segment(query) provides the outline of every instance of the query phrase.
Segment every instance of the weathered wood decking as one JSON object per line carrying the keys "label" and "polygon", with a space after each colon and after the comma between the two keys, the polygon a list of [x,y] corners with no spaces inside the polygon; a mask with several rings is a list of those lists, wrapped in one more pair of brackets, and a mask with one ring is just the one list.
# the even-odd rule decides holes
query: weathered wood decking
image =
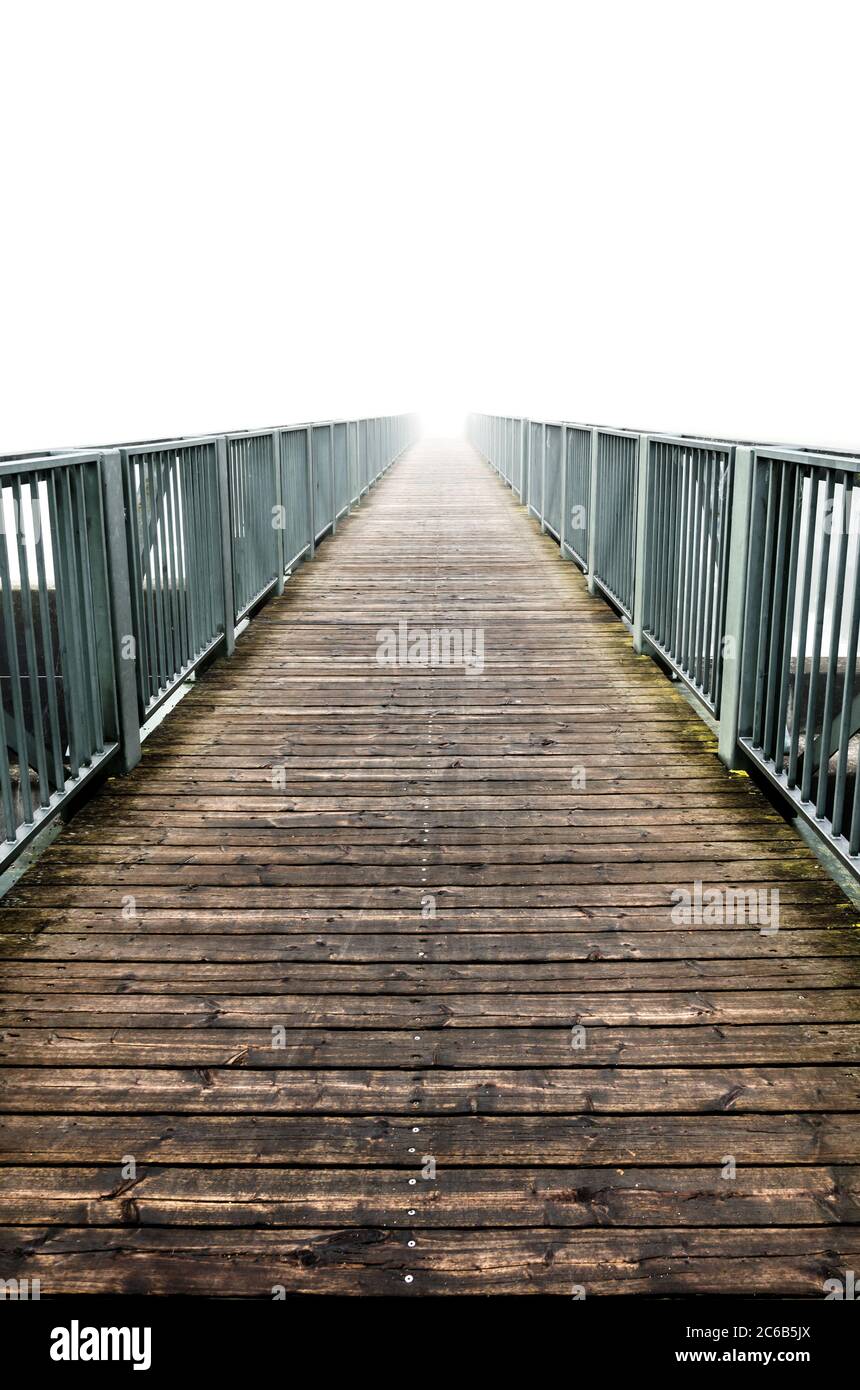
{"label": "weathered wood decking", "polygon": [[[709,733],[648,658],[635,656],[623,626],[468,447],[417,446],[241,638],[234,661],[215,666],[148,742],[138,771],[109,784],[2,903],[0,1277],[40,1277],[43,1296],[70,1291],[198,1292],[271,1297],[271,1290],[419,1294],[446,1292],[762,1292],[821,1296],[823,1280],[860,1267],[860,949],[853,912],[807,850],[748,780],[721,768]],[[378,667],[377,630],[404,620],[414,627],[484,628],[485,671]],[[781,929],[773,936],[747,924],[685,926],[672,922],[671,892],[705,885],[780,888]]]}

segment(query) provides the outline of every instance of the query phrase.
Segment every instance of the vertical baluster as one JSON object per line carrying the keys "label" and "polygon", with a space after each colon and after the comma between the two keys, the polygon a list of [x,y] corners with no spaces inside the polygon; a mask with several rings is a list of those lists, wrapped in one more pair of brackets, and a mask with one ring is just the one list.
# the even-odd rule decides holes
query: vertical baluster
{"label": "vertical baluster", "polygon": [[125,515],[128,540],[133,629],[137,652],[136,670],[140,714],[144,714],[151,698],[152,686],[149,623],[147,608],[147,595],[144,584],[142,568],[142,546],[138,513],[139,509],[139,466],[136,459],[125,450],[121,450]]}
{"label": "vertical baluster", "polygon": [[764,692],[764,732],[762,746],[766,757],[773,759],[776,745],[776,720],[782,646],[782,630],[785,607],[785,592],[788,534],[791,518],[790,483],[787,462],[782,462],[779,466],[777,525],[769,609],[766,674]]}
{"label": "vertical baluster", "polygon": [[[816,803],[816,814],[820,819],[825,816],[828,787],[828,778],[836,684],[838,677],[838,657],[844,596],[848,541],[848,526],[846,521],[841,527],[837,543],[837,560],[833,596],[827,673],[822,721]],[[843,482],[843,515],[847,483]]]}
{"label": "vertical baluster", "polygon": [[[42,499],[47,486],[44,475],[37,472],[31,485],[35,489],[37,508],[37,519],[34,523],[34,529],[41,641],[45,673],[50,735],[52,775],[55,790],[60,791],[64,787],[65,778],[57,692],[57,673],[53,639],[48,580],[48,563],[45,544],[46,532],[50,536],[47,514],[47,501]],[[52,555],[51,568],[55,573],[56,565]]]}
{"label": "vertical baluster", "polygon": [[[34,817],[29,772],[29,743],[24,713],[23,696],[18,651],[18,623],[15,612],[11,576],[10,553],[14,553],[9,541],[8,527],[4,516],[3,540],[0,544],[0,588],[6,644],[6,653],[9,666],[8,680],[12,707],[12,724],[14,731],[14,746],[17,753],[19,776],[18,792],[21,804],[23,821],[28,824]],[[12,525],[15,535],[15,551],[18,549],[19,518],[15,513],[14,494],[9,494],[9,500],[13,514]],[[8,738],[8,731],[4,723],[3,736],[5,742]],[[0,505],[4,504],[3,490],[0,486]]]}
{"label": "vertical baluster", "polygon": [[35,635],[35,629],[25,529],[25,515],[30,514],[32,534],[32,512],[29,507],[30,497],[30,484],[26,488],[27,508],[25,513],[25,491],[19,474],[16,480],[15,498],[17,507],[18,523],[16,528],[17,564],[20,584],[21,614],[30,693],[31,727],[30,731],[39,787],[39,800],[42,808],[48,804],[50,797],[47,760],[47,753],[40,695]]}
{"label": "vertical baluster", "polygon": [[46,476],[54,576],[54,586],[63,705],[67,732],[70,776],[74,778],[78,775],[83,755],[78,726],[81,699],[78,661],[79,641],[74,631],[73,600],[70,583],[68,529],[61,518],[63,502],[63,490],[58,484],[56,469],[51,469]]}
{"label": "vertical baluster", "polygon": [[[787,775],[789,789],[795,787],[797,779],[801,722],[801,709],[805,676],[806,650],[808,638],[810,600],[815,542],[815,525],[818,491],[818,478],[814,469],[807,473],[799,468],[801,475],[801,508],[805,523],[803,527],[803,567],[798,635],[798,647],[792,696],[793,711],[789,747],[789,759]],[[807,479],[809,483],[809,497],[807,506],[805,498]]]}
{"label": "vertical baluster", "polygon": [[[94,578],[91,565],[91,547],[95,541],[95,551],[102,563],[102,532],[100,502],[100,486],[90,489],[93,500],[90,508],[85,487],[84,468],[92,475],[96,465],[77,465],[74,470],[77,517],[75,540],[78,568],[80,603],[85,641],[88,696],[87,708],[90,731],[88,758],[104,750],[104,723],[107,712],[104,706],[102,684],[100,680],[99,637],[96,628],[96,604],[94,600]],[[104,593],[105,602],[98,604],[100,624],[109,624],[107,601]],[[104,682],[104,690],[110,699],[114,698],[115,689],[112,671]],[[99,589],[103,593],[103,586],[100,582]]]}
{"label": "vertical baluster", "polygon": [[232,506],[228,444],[226,436],[219,436],[216,441],[216,453],[218,488],[218,499],[217,518],[221,542],[221,591],[225,654],[230,657],[235,649],[235,594],[233,570],[233,554],[231,510]]}
{"label": "vertical baluster", "polygon": [[[849,599],[846,653],[842,703],[838,739],[838,749],[832,820],[832,832],[835,837],[842,834],[846,788],[848,751],[856,720],[853,706],[858,643],[860,632],[860,600],[858,596],[858,573],[855,567],[854,585]],[[853,482],[850,474],[845,474],[843,498],[843,533],[847,542],[852,535]],[[860,558],[854,546],[855,565]]]}
{"label": "vertical baluster", "polygon": [[766,710],[765,687],[769,649],[769,630],[771,611],[773,561],[779,501],[776,470],[772,459],[766,462],[767,480],[767,505],[762,562],[760,573],[759,611],[754,683],[752,742],[755,747],[763,747]]}
{"label": "vertical baluster", "polygon": [[[787,506],[789,538],[789,561],[784,593],[784,615],[781,619],[783,639],[776,691],[777,705],[776,721],[773,737],[773,758],[776,771],[780,773],[784,770],[787,719],[795,613],[802,500],[802,475],[799,467],[793,466],[791,481],[786,477],[786,495],[791,491],[791,505]],[[782,574],[778,568],[777,575]]]}
{"label": "vertical baluster", "polygon": [[[815,733],[817,718],[818,687],[831,553],[830,534],[825,530],[822,536],[816,573],[815,602],[815,617],[806,710],[801,796],[804,801],[811,801],[814,764]],[[826,518],[831,512],[834,496],[834,473],[828,469],[823,473],[821,481],[824,488],[824,504],[822,515]]]}

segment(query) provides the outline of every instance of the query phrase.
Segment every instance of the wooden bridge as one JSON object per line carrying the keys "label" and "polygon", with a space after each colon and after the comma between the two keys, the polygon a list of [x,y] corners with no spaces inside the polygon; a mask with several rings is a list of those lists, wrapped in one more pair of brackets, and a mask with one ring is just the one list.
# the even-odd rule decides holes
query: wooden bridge
{"label": "wooden bridge", "polygon": [[[851,907],[808,849],[748,777],[725,770],[706,726],[649,658],[635,655],[624,628],[468,445],[415,445],[310,565],[306,564],[147,742],[137,770],[111,780],[2,902],[0,1278],[40,1278],[43,1297],[70,1292],[200,1293],[263,1298],[278,1293],[753,1293],[822,1297],[824,1281],[860,1267],[860,944]],[[779,922],[696,919],[696,886],[779,894]]]}

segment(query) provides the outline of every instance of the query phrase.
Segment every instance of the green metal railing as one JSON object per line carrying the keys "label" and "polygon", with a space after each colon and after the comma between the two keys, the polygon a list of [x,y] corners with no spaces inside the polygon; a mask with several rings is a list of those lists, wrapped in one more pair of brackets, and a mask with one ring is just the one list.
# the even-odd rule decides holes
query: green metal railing
{"label": "green metal railing", "polygon": [[565,475],[562,483],[563,491],[561,549],[583,567],[587,566],[588,546],[588,526],[591,467],[591,432],[585,429],[567,426],[564,430],[566,444],[565,451]]}
{"label": "green metal railing", "polygon": [[226,436],[228,466],[232,556],[234,608],[235,621],[240,621],[263,596],[274,587],[284,570],[275,511],[281,506],[279,431]]}
{"label": "green metal railing", "polygon": [[0,613],[0,818],[4,854],[22,840],[25,827],[37,828],[117,749],[120,737],[113,681],[113,659],[108,608],[108,559],[101,484],[102,458],[94,452],[69,459],[47,457],[0,464]]}
{"label": "green metal railing", "polygon": [[860,492],[857,461],[783,451],[756,450],[753,456],[742,677],[738,719],[740,744],[817,824],[828,826],[830,837],[844,857],[854,861],[860,852],[860,778],[857,767],[860,720],[857,662],[860,627]]}
{"label": "green metal railing", "polygon": [[556,540],[560,540],[561,522],[563,448],[563,431],[561,425],[549,423],[545,429],[542,494],[543,496],[542,517],[544,528],[552,533]]}
{"label": "green metal railing", "polygon": [[540,520],[541,514],[540,508],[543,471],[543,459],[545,424],[536,422],[528,422],[528,437],[524,463],[524,501],[529,511]]}
{"label": "green metal railing", "polygon": [[585,425],[472,415],[468,437],[587,576],[590,591],[600,590],[629,624],[635,648],[658,659],[681,679],[718,727],[720,757],[728,766],[755,766],[779,789],[836,854],[860,878],[860,683],[857,669],[860,628],[860,460],[847,455],[631,432]]}
{"label": "green metal railing", "polygon": [[643,626],[649,643],[686,679],[713,714],[719,712],[728,566],[728,530],[731,502],[731,449],[693,441],[649,440],[645,592]]}
{"label": "green metal railing", "polygon": [[636,532],[636,504],[639,446],[639,436],[620,431],[598,430],[597,435],[597,463],[595,475],[593,562],[590,567],[597,585],[615,600],[625,616],[633,618]]}
{"label": "green metal railing", "polygon": [[0,867],[4,866],[99,768],[131,769],[140,757],[140,727],[207,657],[234,651],[236,626],[273,593],[281,591],[288,576],[414,439],[417,425],[412,415],[245,432],[0,461]]}
{"label": "green metal railing", "polygon": [[313,482],[313,510],[315,521],[315,542],[319,541],[328,531],[336,526],[336,519],[334,507],[334,464],[332,427],[328,424],[314,426],[311,431],[311,456],[313,460],[312,476]]}
{"label": "green metal railing", "polygon": [[144,719],[221,639],[223,632],[223,581],[218,552],[211,540],[219,535],[219,494],[215,440],[120,449],[126,519],[133,633],[136,647],[135,665],[140,717]]}
{"label": "green metal railing", "polygon": [[300,561],[313,555],[315,542],[312,503],[313,487],[311,430],[303,428],[281,430],[280,445],[282,502],[284,510],[284,571],[289,571]]}

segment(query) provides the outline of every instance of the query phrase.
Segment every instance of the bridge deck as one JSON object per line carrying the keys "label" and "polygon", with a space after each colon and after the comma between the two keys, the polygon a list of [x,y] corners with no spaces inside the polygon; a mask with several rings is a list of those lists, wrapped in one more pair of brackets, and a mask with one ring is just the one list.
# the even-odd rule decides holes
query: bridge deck
{"label": "bridge deck", "polygon": [[[648,658],[635,656],[623,626],[469,448],[420,444],[241,637],[234,661],[218,663],[148,742],[139,769],[109,783],[3,902],[1,1276],[40,1277],[43,1296],[66,1291],[198,1292],[271,1297],[271,1290],[419,1294],[445,1292],[772,1292],[821,1296],[823,1280],[860,1267],[860,991],[860,947],[852,910],[806,848],[748,779],[721,767],[709,732]],[[485,670],[378,666],[378,630],[402,621],[414,628],[483,628]],[[780,930],[772,935],[746,923],[673,922],[672,891],[710,885],[779,889]]]}

